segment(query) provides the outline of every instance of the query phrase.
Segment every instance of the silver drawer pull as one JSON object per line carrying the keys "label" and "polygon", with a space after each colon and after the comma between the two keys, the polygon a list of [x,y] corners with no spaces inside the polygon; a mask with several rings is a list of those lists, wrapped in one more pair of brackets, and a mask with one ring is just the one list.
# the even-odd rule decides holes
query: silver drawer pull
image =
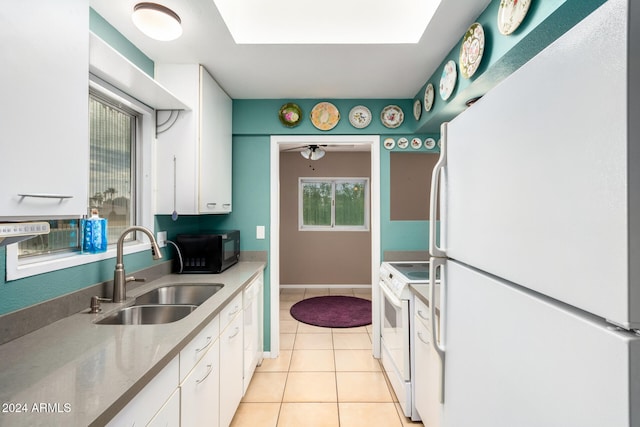
{"label": "silver drawer pull", "polygon": [[229,336],[228,337],[229,341],[230,340],[234,338],[239,334],[240,330],[240,328],[238,327],[235,328],[235,333]]}
{"label": "silver drawer pull", "polygon": [[229,207],[232,205],[230,203],[227,203],[223,204],[223,207]]}
{"label": "silver drawer pull", "polygon": [[207,367],[207,372],[203,378],[195,381],[197,384],[201,383],[206,380],[207,377],[209,376],[213,369],[212,364],[208,364]]}
{"label": "silver drawer pull", "polygon": [[209,207],[216,207],[217,205],[217,203],[213,202],[209,202],[211,203],[207,203],[206,206]]}
{"label": "silver drawer pull", "polygon": [[213,341],[212,338],[212,336],[208,336],[207,339],[207,340],[204,346],[195,350],[196,352],[196,354],[204,350],[210,346]]}
{"label": "silver drawer pull", "polygon": [[429,319],[429,317],[424,315],[422,310],[418,310],[418,314],[422,319],[427,320]]}
{"label": "silver drawer pull", "polygon": [[235,311],[233,311],[229,313],[229,317],[231,317],[238,313],[240,311],[240,307],[238,306],[236,306],[234,310]]}
{"label": "silver drawer pull", "polygon": [[418,337],[424,344],[429,345],[429,342],[423,338],[423,337],[422,333],[418,331],[417,334]]}
{"label": "silver drawer pull", "polygon": [[56,194],[48,193],[22,193],[17,195],[22,198],[30,197],[31,198],[39,198],[60,199],[70,199],[74,197],[73,195]]}

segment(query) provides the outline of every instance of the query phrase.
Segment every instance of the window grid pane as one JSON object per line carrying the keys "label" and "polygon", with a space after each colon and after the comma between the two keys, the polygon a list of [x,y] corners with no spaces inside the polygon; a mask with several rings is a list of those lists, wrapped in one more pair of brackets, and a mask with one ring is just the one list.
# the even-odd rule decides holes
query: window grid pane
{"label": "window grid pane", "polygon": [[365,226],[365,183],[362,181],[354,181],[352,182],[342,182],[336,183],[335,200],[335,226]]}
{"label": "window grid pane", "polygon": [[312,226],[331,226],[331,213],[332,191],[331,183],[323,182],[309,182],[303,184],[303,225]]}
{"label": "window grid pane", "polygon": [[91,146],[89,195],[88,208],[96,208],[100,212],[100,216],[108,219],[108,242],[114,243],[124,229],[132,224],[132,172],[133,156],[132,145],[135,128],[135,116],[118,109],[91,96],[90,103],[90,142]]}

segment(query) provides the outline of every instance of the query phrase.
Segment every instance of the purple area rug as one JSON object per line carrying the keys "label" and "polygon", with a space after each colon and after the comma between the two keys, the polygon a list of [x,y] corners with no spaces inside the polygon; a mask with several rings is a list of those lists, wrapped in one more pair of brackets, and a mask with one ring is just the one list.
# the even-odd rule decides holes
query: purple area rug
{"label": "purple area rug", "polygon": [[316,326],[332,328],[346,328],[362,326],[371,324],[372,318],[372,306],[371,301],[360,298],[345,296],[322,296],[302,300],[293,305],[290,310],[291,315],[297,320],[304,323]]}

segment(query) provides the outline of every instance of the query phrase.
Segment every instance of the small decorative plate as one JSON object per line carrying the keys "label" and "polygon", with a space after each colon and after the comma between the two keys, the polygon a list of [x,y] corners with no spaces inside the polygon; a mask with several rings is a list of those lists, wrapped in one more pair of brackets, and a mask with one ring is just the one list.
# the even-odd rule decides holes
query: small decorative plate
{"label": "small decorative plate", "polygon": [[422,140],[419,138],[416,137],[411,140],[411,148],[416,149],[420,149],[422,146]]}
{"label": "small decorative plate", "polygon": [[532,0],[501,0],[497,18],[498,28],[501,34],[508,35],[514,32],[520,25],[524,19],[528,11],[531,1]]}
{"label": "small decorative plate", "polygon": [[422,105],[421,100],[418,99],[414,101],[413,110],[413,114],[416,121],[417,121],[420,119],[422,111]]}
{"label": "small decorative plate", "polygon": [[404,115],[402,109],[395,105],[388,105],[382,110],[381,115],[381,120],[383,125],[388,128],[396,128],[401,125],[404,119]]}
{"label": "small decorative plate", "polygon": [[457,73],[456,64],[452,59],[445,64],[441,77],[439,88],[440,95],[443,100],[448,100],[452,93],[455,87],[457,80]]}
{"label": "small decorative plate", "polygon": [[483,27],[478,23],[474,23],[469,27],[464,36],[460,50],[459,61],[461,75],[466,78],[469,78],[475,74],[481,62],[484,49],[484,40],[485,40]]}
{"label": "small decorative plate", "polygon": [[312,123],[317,129],[325,131],[333,129],[336,126],[340,119],[340,114],[337,108],[332,103],[326,102],[322,102],[315,105],[311,112],[310,116]]}
{"label": "small decorative plate", "polygon": [[279,119],[282,124],[288,127],[293,127],[297,126],[300,122],[302,118],[302,112],[300,108],[297,104],[293,103],[286,103],[280,108],[279,113]]}
{"label": "small decorative plate", "polygon": [[399,138],[397,144],[398,148],[405,149],[406,149],[409,143],[408,139],[404,137],[400,137],[402,138]]}
{"label": "small decorative plate", "polygon": [[395,140],[392,138],[386,138],[383,143],[384,147],[388,150],[390,150],[394,148],[395,146]]}
{"label": "small decorative plate", "polygon": [[432,138],[427,138],[426,140],[425,138],[424,144],[426,149],[433,149],[436,145],[436,141]]}
{"label": "small decorative plate", "polygon": [[372,117],[370,110],[366,107],[361,105],[351,108],[349,115],[349,120],[352,126],[356,128],[361,129],[367,127],[371,123]]}
{"label": "small decorative plate", "polygon": [[434,99],[434,88],[432,83],[429,83],[426,88],[425,90],[424,97],[424,108],[426,112],[430,111],[433,105]]}

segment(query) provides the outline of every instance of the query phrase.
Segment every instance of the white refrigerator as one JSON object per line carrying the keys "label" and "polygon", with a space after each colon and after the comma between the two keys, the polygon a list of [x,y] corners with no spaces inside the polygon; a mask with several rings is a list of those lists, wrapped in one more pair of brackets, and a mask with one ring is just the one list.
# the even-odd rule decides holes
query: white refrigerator
{"label": "white refrigerator", "polygon": [[440,328],[435,341],[444,374],[433,381],[440,381],[439,412],[432,420],[424,419],[425,427],[640,427],[640,290],[640,8],[635,0],[610,0],[449,123],[442,126],[441,157],[433,176],[431,219],[435,218],[436,200],[440,202],[440,223],[432,223],[430,248],[432,268],[440,268]]}

